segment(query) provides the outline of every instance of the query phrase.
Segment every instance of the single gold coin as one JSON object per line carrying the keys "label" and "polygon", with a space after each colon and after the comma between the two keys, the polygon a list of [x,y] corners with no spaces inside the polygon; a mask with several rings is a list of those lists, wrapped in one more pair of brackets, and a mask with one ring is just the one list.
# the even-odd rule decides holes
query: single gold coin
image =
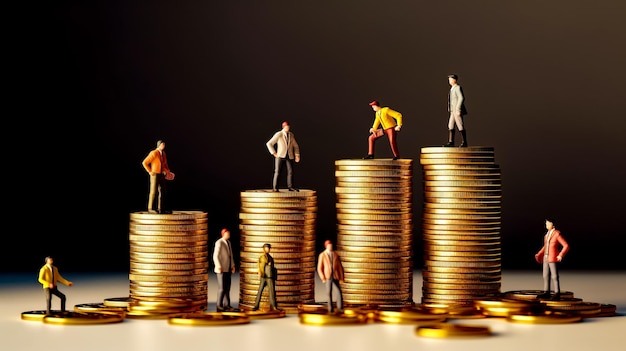
{"label": "single gold coin", "polygon": [[608,317],[615,316],[616,314],[617,306],[614,304],[603,304],[605,303],[601,304],[601,312],[596,316],[599,317]]}
{"label": "single gold coin", "polygon": [[433,338],[447,338],[470,337],[482,337],[491,335],[491,331],[489,327],[485,326],[469,325],[446,323],[441,323],[439,324],[431,325],[417,326],[415,331],[418,336]]}
{"label": "single gold coin", "polygon": [[336,174],[339,172],[335,172],[337,183],[341,182],[351,184],[368,184],[375,183],[378,185],[382,185],[382,183],[393,183],[412,182],[412,176],[405,176],[401,175],[395,176],[377,176],[377,177],[357,175],[355,176],[343,176]]}
{"label": "single gold coin", "polygon": [[128,308],[130,303],[132,302],[132,298],[130,297],[115,297],[113,298],[105,298],[103,301],[103,305],[111,307],[119,307]]}
{"label": "single gold coin", "polygon": [[252,311],[254,310],[245,311],[245,313],[251,320],[262,319],[269,319],[282,318],[286,316],[286,310],[282,309],[274,310],[269,309],[271,310],[262,310]]}
{"label": "single gold coin", "polygon": [[371,165],[376,165],[398,167],[411,165],[414,161],[411,159],[403,159],[393,160],[390,158],[378,159],[347,159],[335,160],[335,165],[340,166]]}
{"label": "single gold coin", "polygon": [[[22,320],[42,322],[44,317],[46,316],[46,311],[44,310],[35,310],[31,311],[26,311],[21,313],[21,318]],[[51,311],[50,315],[57,316],[62,316],[63,314],[64,313],[58,310],[51,310]]]}
{"label": "single gold coin", "polygon": [[519,314],[512,314],[507,316],[506,320],[510,322],[530,324],[556,324],[573,323],[582,321],[583,317],[579,315],[575,315],[566,313],[551,312],[547,311],[539,314],[535,313]]}
{"label": "single gold coin", "polygon": [[130,309],[126,315],[126,317],[130,319],[153,320],[160,320],[167,319],[173,317],[180,316],[183,311],[173,312],[169,312],[169,310],[165,310],[162,312],[159,310],[146,311],[142,310],[138,310]]}
{"label": "single gold coin", "polygon": [[473,146],[462,148],[457,148],[445,147],[441,146],[435,147],[430,146],[428,147],[421,147],[421,154],[427,154],[438,153],[446,155],[449,154],[469,153],[482,152],[495,152],[495,147],[479,146]]}
{"label": "single gold coin", "polygon": [[298,313],[324,313],[328,312],[328,303],[324,302],[325,303],[319,302],[310,302],[306,303],[299,303],[298,306]]}
{"label": "single gold coin", "polygon": [[430,324],[441,323],[446,322],[447,316],[434,314],[412,310],[390,310],[380,309],[374,311],[374,321],[396,324],[416,324],[423,325]]}
{"label": "single gold coin", "polygon": [[196,313],[191,313],[168,317],[168,324],[174,325],[191,326],[214,326],[237,325],[250,323],[250,319],[244,312],[198,312]]}
{"label": "single gold coin", "polygon": [[334,313],[323,314],[319,313],[299,313],[299,320],[301,324],[309,325],[324,326],[329,326],[346,325],[365,324],[368,320],[368,316],[365,314],[356,314]]}
{"label": "single gold coin", "polygon": [[277,201],[295,199],[305,199],[316,196],[316,191],[308,189],[299,189],[299,191],[287,191],[287,189],[281,189],[277,192],[272,191],[272,189],[258,189],[254,190],[248,190],[240,192],[240,198],[249,200],[253,198],[262,199],[272,201]]}
{"label": "single gold coin", "polygon": [[130,214],[130,220],[133,221],[150,220],[154,219],[167,220],[177,220],[181,221],[203,219],[208,218],[208,213],[199,211],[175,211],[171,214],[158,214],[150,213],[146,211],[136,212]]}
{"label": "single gold coin", "polygon": [[107,312],[103,311],[95,312],[80,312],[72,311],[74,312],[69,312],[59,315],[51,315],[43,317],[43,322],[49,324],[74,325],[101,324],[114,323],[118,323],[124,320],[125,315],[117,312]]}
{"label": "single gold coin", "polygon": [[129,308],[123,307],[119,307],[107,306],[100,302],[95,303],[90,303],[76,304],[74,307],[74,311],[79,312],[115,312],[120,313],[123,317]]}

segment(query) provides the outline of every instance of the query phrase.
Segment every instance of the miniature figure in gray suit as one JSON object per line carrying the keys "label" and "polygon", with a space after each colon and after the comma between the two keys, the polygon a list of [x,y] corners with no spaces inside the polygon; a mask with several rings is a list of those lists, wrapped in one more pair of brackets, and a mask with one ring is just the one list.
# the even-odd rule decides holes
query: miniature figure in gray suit
{"label": "miniature figure in gray suit", "polygon": [[560,287],[557,263],[561,262],[564,256],[569,251],[569,246],[559,230],[557,230],[552,219],[546,219],[545,223],[547,232],[544,236],[544,244],[540,251],[535,254],[535,260],[543,265],[543,270],[544,292],[540,297],[550,297],[551,286],[555,294],[551,297],[554,299],[560,299]]}
{"label": "miniature figure in gray suit", "polygon": [[338,282],[343,282],[344,278],[344,272],[340,257],[333,249],[333,242],[327,239],[324,244],[325,250],[319,254],[318,259],[317,271],[320,278],[325,285],[328,298],[328,308],[329,312],[333,312],[332,298],[333,292],[333,288],[335,288],[337,292],[337,307],[338,311],[342,311],[343,307],[343,301],[341,288]]}
{"label": "miniature figure in gray suit", "polygon": [[455,124],[461,134],[462,139],[461,142],[460,147],[468,147],[466,131],[464,124],[464,117],[467,113],[465,106],[465,96],[462,87],[457,83],[458,77],[455,73],[448,75],[448,80],[451,87],[448,96],[448,110],[449,114],[448,131],[448,142],[443,146],[450,147],[455,146]]}
{"label": "miniature figure in gray suit", "polygon": [[224,228],[221,232],[221,238],[216,241],[213,254],[214,270],[217,277],[218,286],[216,308],[217,312],[226,311],[231,311],[235,309],[230,304],[230,291],[232,274],[236,271],[230,239],[231,234],[228,229]]}
{"label": "miniature figure in gray suit", "polygon": [[287,168],[287,186],[290,191],[299,191],[298,189],[293,187],[293,166],[292,161],[299,162],[300,160],[300,151],[299,146],[293,133],[290,131],[290,124],[286,121],[283,122],[281,131],[276,132],[266,144],[269,151],[275,158],[275,162],[272,188],[274,192],[278,192],[278,180],[284,164]]}

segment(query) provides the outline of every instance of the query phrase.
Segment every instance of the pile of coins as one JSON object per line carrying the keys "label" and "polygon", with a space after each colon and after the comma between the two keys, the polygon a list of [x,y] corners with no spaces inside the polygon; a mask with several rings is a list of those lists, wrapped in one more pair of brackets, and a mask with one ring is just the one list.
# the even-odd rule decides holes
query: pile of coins
{"label": "pile of coins", "polygon": [[[296,307],[300,324],[314,326],[362,325],[370,323],[416,325],[415,332],[419,337],[448,338],[492,335],[487,326],[458,324],[458,320],[486,318],[499,319],[514,323],[531,324],[554,324],[577,323],[587,318],[610,317],[616,315],[617,305],[585,301],[568,291],[562,292],[560,298],[543,298],[542,291],[530,290],[518,290],[501,293],[490,297],[474,299],[471,305],[416,304],[403,306],[373,305],[347,308],[340,312],[327,313],[326,304],[314,302],[302,302]],[[76,304],[73,311],[53,311],[49,314],[42,310],[22,312],[21,320],[40,321],[50,324],[77,325],[114,323],[123,321],[127,317],[134,318],[130,311],[130,300],[126,298],[105,298],[103,302]],[[270,311],[213,312],[200,311],[185,313],[172,313],[167,315],[167,324],[181,326],[220,326],[248,324],[251,320],[284,318],[287,311],[272,310]]]}
{"label": "pile of coins", "polygon": [[[243,310],[251,310],[254,306],[260,282],[258,271],[258,259],[263,253],[263,243],[271,244],[271,254],[274,259],[278,274],[275,284],[277,307],[291,313],[296,313],[298,303],[314,301],[315,286],[315,232],[317,212],[317,193],[312,190],[302,189],[298,191],[249,190],[241,192],[240,221],[240,284],[239,307]],[[261,298],[260,309],[265,310],[269,308],[268,290],[266,287]]]}
{"label": "pile of coins", "polygon": [[491,297],[473,299],[472,304],[430,304],[424,303],[401,307],[381,306],[364,306],[348,308],[340,312],[329,313],[322,305],[316,303],[299,305],[299,324],[314,326],[363,325],[370,323],[402,324],[415,326],[415,334],[421,337],[433,338],[482,337],[492,335],[490,328],[484,325],[458,323],[459,320],[474,319],[502,319],[508,322],[530,324],[562,324],[579,322],[586,318],[607,317],[616,315],[616,305],[586,302],[579,298],[575,298],[571,292],[564,292],[559,299],[541,298],[534,291],[524,290],[500,293]]}
{"label": "pile of coins", "polygon": [[207,213],[198,211],[175,211],[171,214],[156,214],[144,212],[131,213],[129,237],[130,245],[130,292],[128,317],[164,318],[173,313],[200,311],[207,308],[208,264],[208,252]]}
{"label": "pile of coins", "polygon": [[420,163],[423,169],[424,189],[423,228],[424,258],[422,298],[423,303],[462,304],[471,305],[475,297],[486,296],[499,293],[501,285],[501,242],[500,238],[501,220],[501,176],[499,166],[494,163],[494,149],[490,147],[471,147],[463,148],[441,147],[426,147],[421,149]]}
{"label": "pile of coins", "polygon": [[478,312],[488,317],[502,317],[511,322],[531,324],[551,324],[579,322],[585,318],[606,317],[614,316],[616,312],[616,305],[585,301],[574,296],[573,292],[562,292],[560,298],[542,298],[542,291],[522,290],[520,291],[508,291],[489,298],[478,298],[473,302]]}
{"label": "pile of coins", "polygon": [[335,160],[337,225],[337,250],[342,257],[345,280],[342,287],[344,305],[351,306],[386,304],[399,305],[412,304],[413,259],[412,178],[412,159],[375,159],[373,160]]}

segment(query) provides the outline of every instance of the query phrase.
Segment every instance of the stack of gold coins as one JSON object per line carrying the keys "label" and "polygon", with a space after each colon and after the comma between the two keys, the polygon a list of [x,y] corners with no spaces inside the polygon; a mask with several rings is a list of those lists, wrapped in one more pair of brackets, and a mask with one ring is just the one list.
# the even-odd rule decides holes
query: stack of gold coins
{"label": "stack of gold coins", "polygon": [[494,161],[494,149],[490,147],[468,147],[464,148],[444,147],[426,147],[421,149],[420,163],[423,169],[424,193],[423,228],[424,257],[422,302],[427,303],[472,305],[474,298],[489,296],[500,292],[501,280],[501,243],[500,239],[501,219],[501,179],[500,168]]}
{"label": "stack of gold coins", "polygon": [[175,211],[171,214],[155,214],[144,212],[130,213],[130,246],[130,296],[128,317],[164,318],[173,313],[201,311],[207,308],[208,262],[208,250],[207,213],[198,211]]}
{"label": "stack of gold coins", "polygon": [[412,244],[413,227],[412,212],[412,160],[408,159],[393,160],[389,159],[359,160],[335,160],[337,225],[337,250],[342,257],[345,280],[342,285],[343,301],[346,306],[383,305],[401,305],[413,304],[412,282],[413,278]]}
{"label": "stack of gold coins", "polygon": [[[263,248],[264,243],[272,244],[270,253],[274,259],[278,274],[275,284],[277,306],[289,313],[297,313],[297,308],[300,303],[314,302],[315,267],[315,230],[317,211],[317,193],[312,190],[302,189],[298,191],[281,190],[277,192],[269,190],[249,190],[241,192],[240,221],[240,288],[239,307],[244,310],[251,310],[254,306],[260,282],[258,271],[258,259],[264,253]],[[260,309],[265,310],[269,309],[268,288],[265,288],[261,296]]]}

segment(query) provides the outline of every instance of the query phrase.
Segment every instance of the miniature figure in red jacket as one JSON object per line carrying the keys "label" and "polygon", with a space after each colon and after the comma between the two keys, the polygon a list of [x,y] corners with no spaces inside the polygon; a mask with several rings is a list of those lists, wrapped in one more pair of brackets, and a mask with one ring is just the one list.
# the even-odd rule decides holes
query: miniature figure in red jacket
{"label": "miniature figure in red jacket", "polygon": [[544,244],[540,251],[535,254],[535,260],[539,263],[543,263],[543,268],[544,294],[540,297],[550,297],[551,287],[555,294],[552,298],[556,299],[560,298],[560,287],[557,263],[561,262],[564,256],[569,251],[569,246],[567,242],[556,228],[552,219],[546,219],[545,223],[547,232],[544,236]]}

